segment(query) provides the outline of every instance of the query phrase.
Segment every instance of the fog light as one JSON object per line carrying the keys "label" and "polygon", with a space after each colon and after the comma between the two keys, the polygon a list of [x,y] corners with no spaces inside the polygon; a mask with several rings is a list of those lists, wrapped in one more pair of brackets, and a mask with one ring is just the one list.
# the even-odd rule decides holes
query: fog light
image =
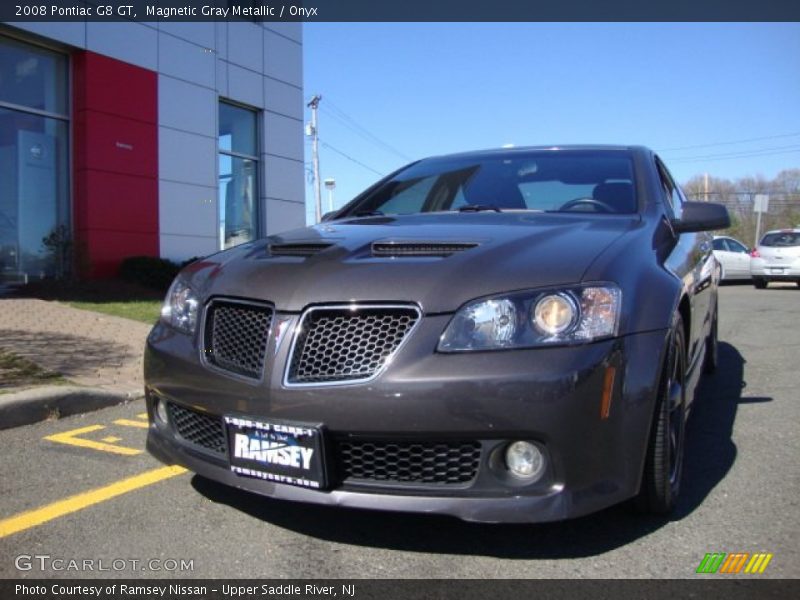
{"label": "fog light", "polygon": [[505,454],[506,464],[511,473],[517,477],[532,480],[536,479],[543,473],[545,464],[544,457],[542,453],[537,446],[529,442],[523,441],[517,441],[510,444],[507,449]]}
{"label": "fog light", "polygon": [[168,415],[166,403],[165,401],[157,398],[154,402],[154,412],[157,419],[161,424],[166,425],[168,422]]}

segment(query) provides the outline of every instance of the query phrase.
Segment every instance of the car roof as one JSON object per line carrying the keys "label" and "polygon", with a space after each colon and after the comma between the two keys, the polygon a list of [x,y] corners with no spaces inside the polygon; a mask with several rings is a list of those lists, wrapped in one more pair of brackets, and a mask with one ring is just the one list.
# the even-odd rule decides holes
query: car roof
{"label": "car roof", "polygon": [[524,154],[532,152],[572,152],[576,151],[603,152],[627,152],[631,153],[650,152],[645,146],[627,145],[579,144],[571,144],[567,145],[516,146],[512,147],[489,149],[431,156],[426,159],[455,158],[486,158],[506,156],[512,157],[517,154]]}
{"label": "car roof", "polygon": [[768,231],[763,234],[762,237],[770,234],[781,233],[786,233],[791,232],[796,233],[800,233],[800,228],[782,228],[784,229],[780,229],[772,230]]}

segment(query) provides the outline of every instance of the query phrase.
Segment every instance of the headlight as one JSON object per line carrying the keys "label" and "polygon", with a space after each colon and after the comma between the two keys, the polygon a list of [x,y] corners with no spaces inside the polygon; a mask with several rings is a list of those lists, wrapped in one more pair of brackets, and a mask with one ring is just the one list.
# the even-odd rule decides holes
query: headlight
{"label": "headlight", "polygon": [[197,322],[199,302],[195,293],[188,284],[179,277],[174,280],[170,287],[161,310],[161,318],[166,323],[185,333],[191,334],[195,331]]}
{"label": "headlight", "polygon": [[461,308],[453,318],[440,339],[438,351],[450,352],[533,347],[545,345],[582,343],[617,335],[622,292],[613,284],[589,285],[550,290],[523,292],[474,301]]}

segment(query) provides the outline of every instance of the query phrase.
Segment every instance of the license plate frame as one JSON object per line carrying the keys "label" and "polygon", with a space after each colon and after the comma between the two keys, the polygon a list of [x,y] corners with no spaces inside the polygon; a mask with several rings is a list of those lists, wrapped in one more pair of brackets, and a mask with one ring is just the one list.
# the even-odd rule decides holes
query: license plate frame
{"label": "license plate frame", "polygon": [[280,420],[227,415],[224,419],[228,442],[228,454],[231,471],[238,476],[254,478],[315,490],[323,490],[327,488],[328,481],[325,456],[324,429],[323,425]]}

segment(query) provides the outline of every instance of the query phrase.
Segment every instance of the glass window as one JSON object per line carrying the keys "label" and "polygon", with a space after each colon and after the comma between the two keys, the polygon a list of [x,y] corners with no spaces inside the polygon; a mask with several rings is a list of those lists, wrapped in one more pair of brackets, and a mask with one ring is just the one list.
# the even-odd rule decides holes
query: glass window
{"label": "glass window", "polygon": [[257,152],[256,113],[250,110],[222,102],[219,109],[219,147],[221,151],[254,156]]}
{"label": "glass window", "polygon": [[637,209],[632,162],[628,154],[621,152],[563,151],[524,152],[512,151],[507,153],[427,159],[411,165],[356,200],[346,214],[380,213],[391,214],[458,210],[466,205],[513,210],[631,214]]}
{"label": "glass window", "polygon": [[748,253],[748,249],[742,244],[737,241],[732,239],[727,239],[729,250],[733,252],[744,253]]}
{"label": "glass window", "polygon": [[61,115],[67,115],[67,60],[65,56],[6,38],[0,38],[0,101],[24,107]]}
{"label": "glass window", "polygon": [[219,212],[221,247],[225,249],[255,239],[258,234],[258,182],[257,113],[251,110],[223,102],[219,105]]}
{"label": "glass window", "polygon": [[67,109],[66,85],[64,76],[66,61],[64,56],[0,37],[0,281],[15,281],[64,275],[70,267],[69,191],[68,170],[68,122],[64,115],[44,115],[37,111],[65,113]]}

